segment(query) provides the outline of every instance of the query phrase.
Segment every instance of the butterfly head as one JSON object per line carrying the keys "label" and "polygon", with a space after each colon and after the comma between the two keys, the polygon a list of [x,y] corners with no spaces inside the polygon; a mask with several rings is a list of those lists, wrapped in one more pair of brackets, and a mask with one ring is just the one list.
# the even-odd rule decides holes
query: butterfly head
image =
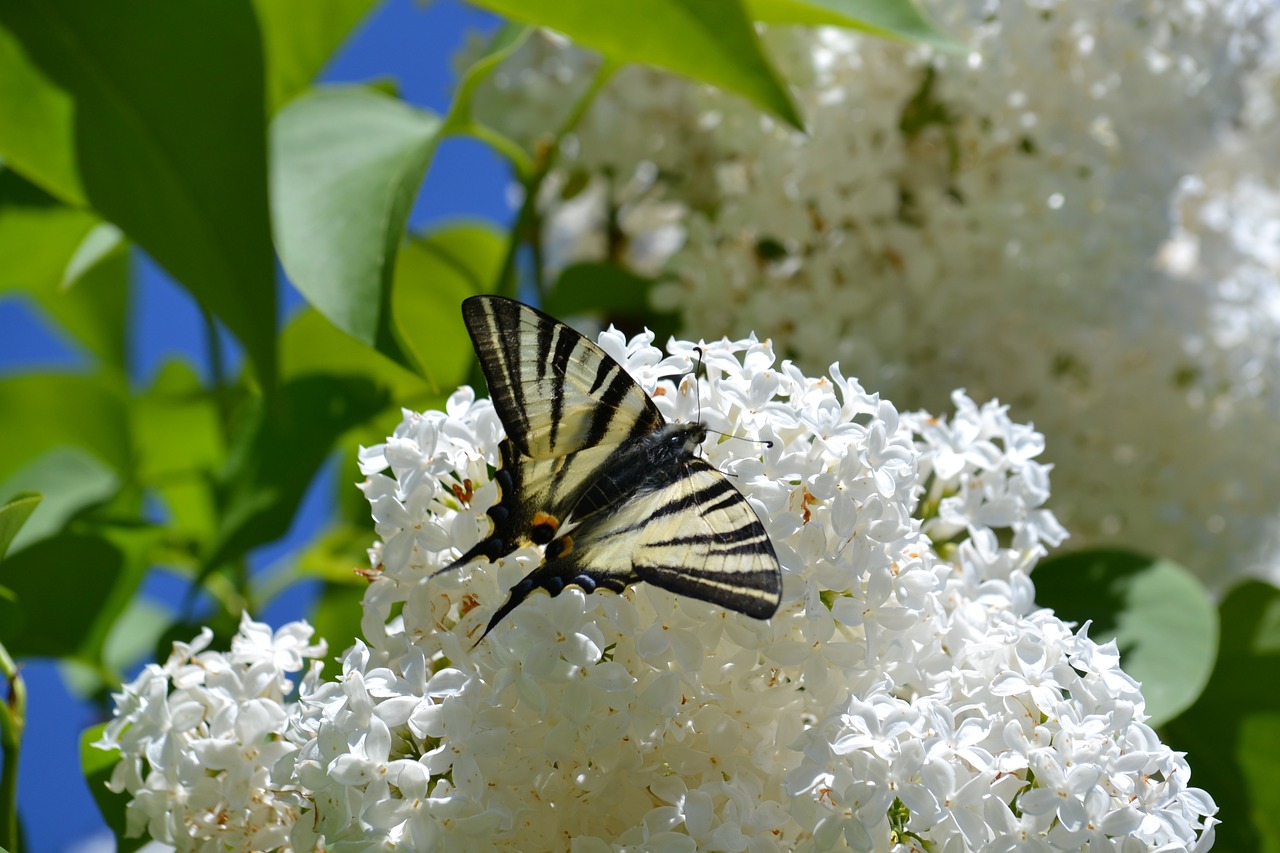
{"label": "butterfly head", "polygon": [[705,439],[708,431],[705,425],[700,422],[671,424],[665,425],[655,432],[650,440],[654,451],[652,455],[664,459],[686,458],[695,455],[699,447]]}

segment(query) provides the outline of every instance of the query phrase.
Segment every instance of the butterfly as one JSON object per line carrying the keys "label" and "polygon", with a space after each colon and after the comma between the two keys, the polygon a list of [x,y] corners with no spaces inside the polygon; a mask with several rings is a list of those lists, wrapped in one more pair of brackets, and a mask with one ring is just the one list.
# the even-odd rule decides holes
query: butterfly
{"label": "butterfly", "polygon": [[506,437],[499,445],[498,500],[487,512],[492,528],[488,536],[435,574],[455,569],[482,557],[494,561],[530,544],[543,547],[543,562],[509,590],[509,597],[491,618],[480,640],[537,588],[557,596],[567,585],[620,592],[637,580],[765,620],[775,614],[780,602],[782,570],[767,534],[752,507],[726,476],[695,454],[708,433],[704,423],[668,423],[650,397],[616,360],[584,336],[539,310],[510,299],[487,295],[466,298],[461,310]]}

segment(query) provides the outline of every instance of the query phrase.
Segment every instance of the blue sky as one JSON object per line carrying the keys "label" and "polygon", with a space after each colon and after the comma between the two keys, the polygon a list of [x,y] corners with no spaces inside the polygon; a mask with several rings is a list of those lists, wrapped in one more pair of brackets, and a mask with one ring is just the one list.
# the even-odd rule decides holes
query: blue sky
{"label": "blue sky", "polygon": [[[29,692],[28,721],[19,776],[19,804],[31,853],[114,849],[79,770],[78,741],[81,730],[95,722],[92,710],[71,694],[52,663],[28,661],[23,669]],[[390,0],[376,10],[334,59],[322,78],[337,83],[394,77],[405,100],[441,112],[447,106],[454,83],[452,56],[463,45],[467,31],[491,31],[497,19],[454,0],[444,0],[426,5],[408,0]],[[483,217],[505,225],[512,214],[505,200],[509,180],[504,165],[481,144],[455,138],[441,145],[414,208],[410,225],[420,227],[459,217]],[[192,300],[141,256],[136,264],[135,319],[138,328],[131,355],[131,369],[136,381],[148,378],[164,360],[178,355],[199,363],[203,324]],[[16,299],[0,299],[0,375],[79,362],[79,357],[53,331]],[[320,475],[287,539],[255,555],[255,567],[263,567],[309,537],[330,514],[331,476]],[[286,597],[266,613],[254,615],[275,625],[303,616],[308,602],[305,590]],[[176,604],[185,588],[171,577],[157,574],[147,585],[148,595]],[[285,306],[298,304],[298,297],[286,286]]]}

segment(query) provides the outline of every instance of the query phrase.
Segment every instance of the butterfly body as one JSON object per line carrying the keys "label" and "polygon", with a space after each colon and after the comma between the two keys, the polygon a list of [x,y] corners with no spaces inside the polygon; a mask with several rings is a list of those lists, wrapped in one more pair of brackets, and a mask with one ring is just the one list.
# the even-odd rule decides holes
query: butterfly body
{"label": "butterfly body", "polygon": [[780,601],[780,568],[766,533],[749,504],[726,477],[695,454],[707,433],[703,423],[668,424],[652,401],[618,363],[576,331],[535,309],[501,297],[479,296],[463,302],[463,314],[508,437],[499,444],[498,500],[488,512],[493,531],[441,572],[483,557],[494,561],[523,546],[543,546],[543,563],[512,588],[507,602],[490,619],[485,634],[538,587],[556,596],[568,585],[621,592],[630,584],[641,580],[761,618],[772,616]]}

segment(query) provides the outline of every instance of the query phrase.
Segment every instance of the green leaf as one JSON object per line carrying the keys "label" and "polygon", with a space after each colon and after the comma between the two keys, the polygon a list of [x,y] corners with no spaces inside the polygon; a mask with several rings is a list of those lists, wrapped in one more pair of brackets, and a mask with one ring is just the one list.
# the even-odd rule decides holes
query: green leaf
{"label": "green leaf", "polygon": [[363,87],[341,87],[316,90],[293,101],[279,113],[272,125],[272,209],[280,258],[292,282],[310,303],[341,330],[403,364],[414,367],[392,333],[388,308],[397,252],[403,239],[411,205],[435,148],[440,120],[435,116]]}
{"label": "green leaf", "polygon": [[1280,815],[1273,805],[1280,802],[1280,782],[1276,779],[1275,768],[1280,765],[1280,713],[1257,713],[1249,716],[1240,722],[1240,742],[1244,748],[1240,750],[1240,764],[1245,785],[1258,804],[1271,804],[1271,807],[1256,807],[1251,816],[1258,838],[1264,842],[1261,849],[1269,853],[1280,853]]}
{"label": "green leaf", "polygon": [[753,20],[774,24],[790,24],[810,26],[830,25],[860,30],[877,36],[924,44],[948,51],[960,51],[966,49],[934,27],[910,0],[745,0],[748,11]]}
{"label": "green leaf", "polygon": [[390,398],[398,405],[417,405],[413,402],[427,398],[427,385],[420,376],[340,331],[329,321],[313,309],[308,308],[297,313],[283,331],[281,339],[281,357],[282,375],[286,380],[313,375],[328,375],[366,378],[386,390]]}
{"label": "green leaf", "polygon": [[37,490],[43,493],[45,500],[31,520],[11,544],[15,552],[62,529],[71,518],[85,508],[105,502],[120,489],[121,481],[116,472],[95,457],[80,449],[65,446],[55,448],[32,461],[0,484],[0,496]]}
{"label": "green leaf", "polygon": [[[122,246],[102,247],[101,236],[115,229],[86,211],[66,207],[10,170],[0,170],[0,256],[6,260],[0,267],[0,292],[19,289],[31,295],[42,309],[86,349],[120,370],[124,371],[129,259]],[[96,255],[88,250],[97,247]]]}
{"label": "green leaf", "polygon": [[1222,635],[1217,663],[1208,687],[1191,708],[1161,728],[1163,737],[1175,750],[1186,751],[1193,773],[1190,783],[1211,793],[1220,808],[1216,848],[1234,851],[1280,851],[1280,837],[1268,829],[1276,825],[1275,803],[1280,802],[1280,785],[1273,772],[1280,755],[1277,749],[1280,733],[1280,694],[1274,687],[1280,680],[1280,589],[1252,580],[1231,591],[1219,608]]}
{"label": "green leaf", "polygon": [[86,203],[129,235],[225,323],[244,345],[266,385],[274,378],[275,282],[267,203],[265,114],[260,33],[250,0],[187,0],[178,4],[152,0],[122,4],[82,0],[46,0],[0,5],[0,83],[0,155],[13,168],[71,204]]}
{"label": "green leaf", "polygon": [[22,173],[60,199],[72,205],[83,206],[87,200],[77,171],[75,146],[75,104],[71,95],[59,87],[43,70],[28,59],[24,45],[7,27],[4,19],[7,13],[0,9],[0,155],[9,165],[18,167]]}
{"label": "green leaf", "polygon": [[125,838],[126,827],[126,807],[132,798],[127,792],[115,793],[107,788],[113,769],[122,758],[119,751],[100,749],[92,745],[103,737],[106,723],[101,723],[85,730],[80,737],[80,755],[82,771],[89,789],[105,822],[115,836],[117,853],[130,853],[142,847],[148,838],[132,839]]}
{"label": "green leaf", "polygon": [[1208,595],[1196,578],[1177,564],[1121,550],[1096,550],[1071,553],[1039,563],[1033,574],[1038,603],[1053,608],[1062,619],[1078,622],[1093,619],[1090,636],[1100,643],[1115,638],[1120,651],[1124,670],[1140,682],[1153,726],[1171,718],[1190,705],[1202,691],[1213,667],[1218,629],[1216,615]]}
{"label": "green leaf", "polygon": [[161,367],[150,386],[135,398],[131,413],[131,425],[139,451],[138,478],[146,485],[157,485],[179,478],[195,478],[207,481],[211,474],[220,469],[225,457],[218,408],[192,367],[184,361],[170,360]]}
{"label": "green leaf", "polygon": [[85,534],[65,534],[55,538],[42,540],[0,562],[0,581],[17,596],[17,604],[0,598],[0,640],[15,657],[60,657],[77,655],[93,661],[95,640],[114,619],[104,602],[114,597],[114,587],[125,577],[126,557],[123,551],[103,537]]}
{"label": "green leaf", "polygon": [[262,29],[266,67],[267,98],[268,114],[273,114],[287,102],[307,88],[333,53],[374,5],[376,0],[328,0],[318,3],[313,0],[253,0]]}
{"label": "green leaf", "polygon": [[118,472],[127,472],[131,466],[131,446],[125,402],[115,384],[105,378],[70,374],[42,373],[37,375],[23,375],[0,379],[0,433],[5,439],[5,453],[0,454],[0,479],[6,479],[15,471],[51,449],[66,445],[82,448]]}
{"label": "green leaf", "polygon": [[21,492],[12,496],[0,509],[0,561],[4,558],[7,553],[12,542],[27,520],[42,500],[42,496],[36,492]]}
{"label": "green leaf", "polygon": [[383,410],[389,403],[386,393],[367,378],[313,375],[294,379],[284,384],[272,410],[264,402],[240,432],[237,443],[231,448],[222,478],[223,498],[222,524],[212,549],[204,561],[210,570],[258,545],[277,539],[286,533],[302,497],[339,436]]}
{"label": "green leaf", "polygon": [[218,405],[189,364],[174,359],[164,364],[149,387],[134,398],[130,414],[138,454],[137,481],[162,503],[166,512],[165,550],[153,557],[164,562],[195,569],[199,554],[205,553],[217,531],[217,507],[212,483],[225,464],[226,452]]}
{"label": "green leaf", "polygon": [[475,0],[478,4],[511,18],[556,30],[618,63],[635,62],[649,64],[738,93],[796,129],[803,129],[801,118],[781,79],[767,58],[741,0],[635,0],[598,3],[565,2],[561,0]]}
{"label": "green leaf", "polygon": [[465,381],[474,359],[472,347],[461,317],[461,303],[466,297],[489,290],[501,271],[507,246],[505,235],[492,226],[480,223],[466,223],[452,226],[410,239],[402,248],[395,273],[393,297],[393,314],[396,333],[434,389],[446,394]]}

